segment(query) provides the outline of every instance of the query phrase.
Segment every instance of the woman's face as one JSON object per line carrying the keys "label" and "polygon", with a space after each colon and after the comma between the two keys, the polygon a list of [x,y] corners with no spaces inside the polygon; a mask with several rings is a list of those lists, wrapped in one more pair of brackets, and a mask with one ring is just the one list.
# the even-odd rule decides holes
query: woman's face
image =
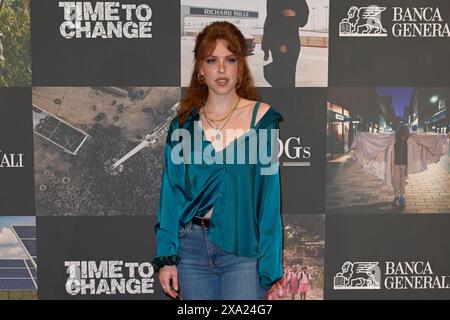
{"label": "woman's face", "polygon": [[214,51],[201,62],[199,67],[200,73],[204,75],[206,84],[209,88],[211,90],[220,95],[225,95],[231,92],[236,86],[238,75],[238,61],[237,56],[227,49],[227,43],[223,40],[218,40]]}

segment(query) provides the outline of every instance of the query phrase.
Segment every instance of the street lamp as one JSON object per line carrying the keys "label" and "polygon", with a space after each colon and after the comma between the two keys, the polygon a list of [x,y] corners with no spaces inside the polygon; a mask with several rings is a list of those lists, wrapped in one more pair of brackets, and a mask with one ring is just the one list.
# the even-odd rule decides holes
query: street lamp
{"label": "street lamp", "polygon": [[328,14],[327,16],[328,12],[328,7],[330,7],[326,5],[325,7],[324,5],[325,11],[325,19],[326,27],[326,31],[328,31]]}
{"label": "street lamp", "polygon": [[315,31],[315,11],[316,7],[313,7],[311,8],[313,12],[313,31]]}

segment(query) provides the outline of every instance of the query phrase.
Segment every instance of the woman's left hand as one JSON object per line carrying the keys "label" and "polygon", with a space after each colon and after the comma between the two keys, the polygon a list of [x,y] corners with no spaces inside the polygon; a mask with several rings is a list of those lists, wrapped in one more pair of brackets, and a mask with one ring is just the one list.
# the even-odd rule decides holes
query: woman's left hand
{"label": "woman's left hand", "polygon": [[170,296],[175,299],[178,297],[178,276],[177,267],[174,265],[166,265],[159,270],[159,279],[164,292]]}

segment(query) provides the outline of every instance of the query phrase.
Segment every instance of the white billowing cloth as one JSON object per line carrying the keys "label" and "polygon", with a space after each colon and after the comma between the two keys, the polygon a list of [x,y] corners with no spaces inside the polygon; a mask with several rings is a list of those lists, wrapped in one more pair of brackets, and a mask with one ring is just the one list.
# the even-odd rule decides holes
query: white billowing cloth
{"label": "white billowing cloth", "polygon": [[[395,133],[376,133],[358,132],[354,141],[351,147],[353,150],[352,158],[356,160],[368,173],[382,180],[387,184],[391,185],[392,171],[395,164],[394,153]],[[446,134],[438,133],[411,133],[407,141],[408,153],[407,174],[412,174],[421,172],[426,170],[429,164],[438,162],[448,151],[449,138]]]}

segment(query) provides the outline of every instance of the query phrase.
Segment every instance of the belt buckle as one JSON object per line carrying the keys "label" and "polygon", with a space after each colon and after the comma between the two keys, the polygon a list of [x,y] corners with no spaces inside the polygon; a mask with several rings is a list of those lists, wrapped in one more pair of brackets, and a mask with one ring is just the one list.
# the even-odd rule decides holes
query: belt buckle
{"label": "belt buckle", "polygon": [[201,226],[205,228],[209,227],[207,226],[209,225],[205,224],[205,219],[203,218],[201,218]]}

